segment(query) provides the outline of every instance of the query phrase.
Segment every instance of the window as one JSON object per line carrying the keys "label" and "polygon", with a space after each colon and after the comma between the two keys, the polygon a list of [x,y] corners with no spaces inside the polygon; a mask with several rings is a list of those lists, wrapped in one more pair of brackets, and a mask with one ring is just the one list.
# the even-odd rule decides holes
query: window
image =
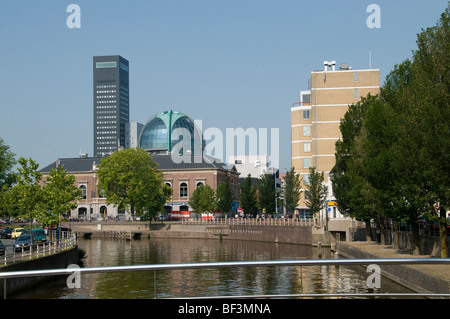
{"label": "window", "polygon": [[304,168],[310,168],[311,166],[311,158],[304,158]]}
{"label": "window", "polygon": [[309,120],[310,118],[310,110],[303,110],[303,120]]}
{"label": "window", "polygon": [[81,185],[80,187],[79,185],[79,188],[82,192],[81,198],[83,199],[87,199],[87,189],[85,185]]}
{"label": "window", "polygon": [[304,177],[304,185],[309,185],[309,176],[310,178],[309,174],[305,174]]}
{"label": "window", "polygon": [[309,126],[303,126],[303,136],[309,136],[311,135],[310,131],[311,127]]}
{"label": "window", "polygon": [[354,82],[358,82],[358,72],[354,72]]}
{"label": "window", "polygon": [[355,88],[354,91],[354,98],[357,99],[359,98],[359,93],[358,88]]}
{"label": "window", "polygon": [[187,197],[188,195],[188,185],[184,182],[180,184],[180,197]]}
{"label": "window", "polygon": [[304,147],[304,152],[311,152],[311,143],[309,142],[304,142],[303,149]]}
{"label": "window", "polygon": [[198,182],[196,185],[197,188],[201,186],[204,186],[204,182]]}

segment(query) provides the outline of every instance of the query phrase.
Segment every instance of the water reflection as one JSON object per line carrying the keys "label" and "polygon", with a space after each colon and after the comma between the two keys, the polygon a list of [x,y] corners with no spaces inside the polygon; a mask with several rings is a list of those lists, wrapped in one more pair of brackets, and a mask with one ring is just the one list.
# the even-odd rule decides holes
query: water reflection
{"label": "water reflection", "polygon": [[[188,270],[123,272],[81,275],[81,289],[69,289],[66,285],[66,278],[61,278],[14,297],[19,298],[78,298],[101,299],[153,298],[206,296],[281,294],[316,293],[336,293],[367,292],[366,275],[363,268],[353,268],[329,266],[310,266],[306,267],[272,267],[197,269]],[[130,241],[107,239],[79,240],[79,247],[85,250],[87,257],[84,262],[84,267],[150,264],[270,260],[297,259],[301,258],[310,259],[318,258],[316,249],[310,246],[255,242],[248,241],[177,239],[146,239]],[[407,292],[405,288],[383,279],[381,292]],[[330,251],[325,249],[321,258],[327,259],[331,257]]]}

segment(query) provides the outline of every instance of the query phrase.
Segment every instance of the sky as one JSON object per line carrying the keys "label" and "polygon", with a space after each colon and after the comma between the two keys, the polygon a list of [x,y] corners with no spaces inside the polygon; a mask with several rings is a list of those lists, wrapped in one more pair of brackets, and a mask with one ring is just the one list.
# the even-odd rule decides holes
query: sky
{"label": "sky", "polygon": [[[271,148],[270,131],[278,130],[279,167],[282,172],[291,167],[290,111],[292,104],[299,101],[299,91],[307,89],[311,71],[323,69],[323,60],[335,60],[337,64],[348,63],[353,69],[380,69],[380,85],[394,66],[411,57],[416,47],[417,34],[423,29],[434,26],[447,6],[447,0],[346,0],[342,1],[322,0],[227,0],[133,0],[20,0],[0,2],[0,136],[16,155],[16,159],[32,157],[43,168],[59,158],[79,157],[81,153],[93,154],[93,55],[121,55],[130,62],[130,120],[144,124],[154,115],[170,109],[180,111],[201,122],[203,130],[216,127],[223,132],[223,144],[227,145],[225,129],[267,129],[269,156]],[[367,20],[374,12],[366,12],[370,3],[380,7],[380,28],[369,28]],[[71,3],[80,6],[80,28],[69,28],[67,20],[74,12],[66,9]]]}

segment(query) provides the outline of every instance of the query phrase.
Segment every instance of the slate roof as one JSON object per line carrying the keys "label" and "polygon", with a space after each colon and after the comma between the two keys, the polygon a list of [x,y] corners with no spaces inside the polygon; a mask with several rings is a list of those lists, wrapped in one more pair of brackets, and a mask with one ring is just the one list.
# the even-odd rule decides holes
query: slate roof
{"label": "slate roof", "polygon": [[[164,171],[171,170],[180,170],[203,169],[210,169],[231,170],[236,171],[235,165],[228,165],[215,158],[206,155],[200,156],[187,156],[187,157],[167,155],[153,155],[152,158],[155,162],[159,164],[157,168]],[[40,170],[41,173],[49,173],[52,168],[56,168],[58,163],[59,165],[63,165],[67,172],[72,173],[91,172],[93,169],[93,164],[99,165],[101,163],[102,157],[82,157],[78,158],[61,158]]]}

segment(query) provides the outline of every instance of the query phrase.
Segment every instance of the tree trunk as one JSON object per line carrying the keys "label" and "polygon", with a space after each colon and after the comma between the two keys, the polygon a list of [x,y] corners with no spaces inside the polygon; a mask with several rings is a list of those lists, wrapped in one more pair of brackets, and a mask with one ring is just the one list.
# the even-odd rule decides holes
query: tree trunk
{"label": "tree trunk", "polygon": [[421,255],[420,244],[419,228],[419,224],[417,220],[416,220],[412,222],[412,230],[413,248],[412,246],[413,251],[413,255]]}
{"label": "tree trunk", "polygon": [[399,224],[397,220],[393,220],[393,245],[394,249],[399,249]]}
{"label": "tree trunk", "polygon": [[385,228],[384,217],[378,216],[378,225],[380,229],[380,243],[381,245],[385,245],[386,242],[385,237]]}
{"label": "tree trunk", "polygon": [[374,237],[371,230],[371,223],[369,218],[368,220],[364,220],[366,227],[366,241],[372,241],[377,240],[372,237]]}
{"label": "tree trunk", "polygon": [[446,213],[446,209],[442,206],[441,205],[439,209],[440,211],[440,217],[439,221],[440,237],[441,257],[442,258],[449,258],[447,240],[447,230]]}

